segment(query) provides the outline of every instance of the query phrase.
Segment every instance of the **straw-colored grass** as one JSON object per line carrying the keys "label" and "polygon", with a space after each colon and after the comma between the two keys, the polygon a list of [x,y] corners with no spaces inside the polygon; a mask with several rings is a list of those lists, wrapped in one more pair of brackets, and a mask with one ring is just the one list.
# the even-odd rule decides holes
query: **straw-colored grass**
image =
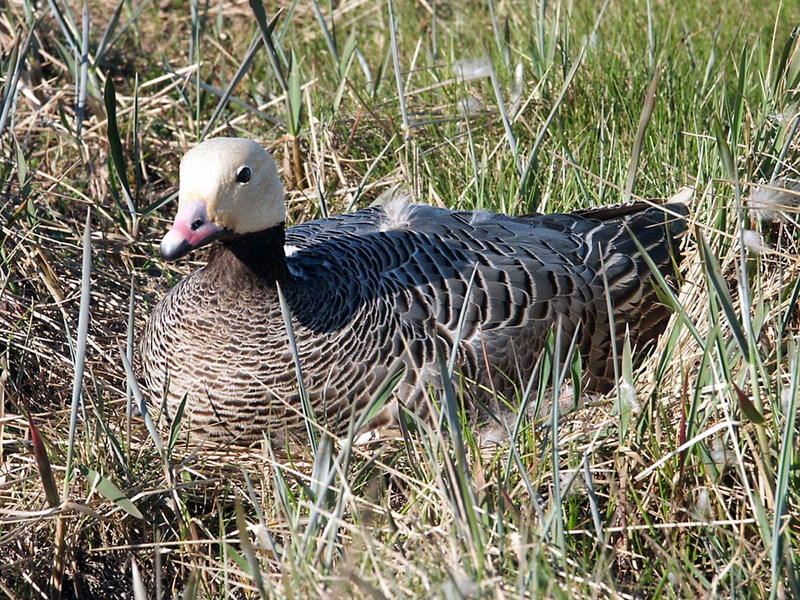
{"label": "straw-colored grass", "polygon": [[[86,14],[77,2],[10,0],[0,5],[0,595],[12,598],[239,598],[800,597],[797,394],[800,385],[798,233],[794,208],[800,200],[800,46],[796,36],[800,10],[794,3],[681,2],[430,2],[370,1],[269,3],[263,15],[242,1],[168,3],[91,1]],[[407,186],[421,203],[510,212],[563,211],[633,198],[665,198],[687,185],[695,189],[680,292],[670,301],[677,310],[655,353],[620,375],[637,395],[611,394],[520,421],[521,429],[505,444],[481,448],[479,432],[421,422],[355,448],[322,438],[315,455],[300,448],[201,448],[148,429],[130,410],[137,398],[128,385],[122,355],[150,309],[169,287],[205,260],[201,252],[177,267],[161,262],[156,246],[171,217],[180,156],[201,138],[228,133],[258,139],[274,153],[284,174],[291,223],[364,206],[395,184]],[[535,390],[512,401],[550,400],[553,390]],[[451,396],[438,399],[445,410],[458,404]]]}

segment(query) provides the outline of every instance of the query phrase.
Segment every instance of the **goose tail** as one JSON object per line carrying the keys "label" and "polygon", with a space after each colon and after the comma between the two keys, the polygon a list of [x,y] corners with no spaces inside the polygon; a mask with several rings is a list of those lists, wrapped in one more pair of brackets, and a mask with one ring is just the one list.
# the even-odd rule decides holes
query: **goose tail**
{"label": "goose tail", "polygon": [[[590,363],[594,363],[600,372],[594,373],[601,379],[610,380],[613,376],[614,367],[609,350],[612,337],[621,342],[627,327],[631,337],[630,341],[637,354],[646,351],[665,330],[671,310],[663,301],[663,294],[658,293],[659,283],[650,266],[651,262],[672,290],[676,290],[682,256],[683,239],[688,228],[689,207],[683,202],[671,202],[661,205],[639,203],[638,207],[625,206],[604,208],[582,216],[599,222],[591,236],[593,252],[597,252],[600,265],[594,283],[604,291],[598,301],[604,304],[610,299],[612,307],[614,335],[610,335],[611,318],[608,323],[609,330],[602,328],[595,332]],[[606,313],[605,307],[599,308],[599,313]]]}

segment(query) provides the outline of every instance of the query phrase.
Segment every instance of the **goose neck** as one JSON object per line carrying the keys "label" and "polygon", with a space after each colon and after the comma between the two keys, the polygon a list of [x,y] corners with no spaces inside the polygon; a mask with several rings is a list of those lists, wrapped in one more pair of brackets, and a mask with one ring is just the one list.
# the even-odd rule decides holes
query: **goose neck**
{"label": "goose neck", "polygon": [[234,264],[230,265],[231,269],[243,268],[268,284],[273,286],[276,281],[282,283],[290,277],[284,251],[285,237],[285,229],[282,223],[266,230],[237,236],[228,240],[223,240],[224,253],[229,254]]}

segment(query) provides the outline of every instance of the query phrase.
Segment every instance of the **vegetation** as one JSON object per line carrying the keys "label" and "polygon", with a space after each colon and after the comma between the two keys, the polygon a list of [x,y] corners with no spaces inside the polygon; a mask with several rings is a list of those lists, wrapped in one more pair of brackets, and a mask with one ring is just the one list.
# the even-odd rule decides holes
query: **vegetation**
{"label": "vegetation", "polygon": [[[11,0],[0,4],[0,590],[8,598],[227,598],[800,597],[800,483],[797,412],[800,381],[800,276],[796,215],[800,161],[800,6],[791,2],[572,2],[568,0],[299,2],[220,0],[201,2]],[[284,173],[291,222],[364,206],[398,183],[410,188],[420,203],[511,212],[561,211],[639,198],[663,198],[691,185],[693,222],[678,296],[664,295],[676,312],[656,351],[635,371],[627,347],[616,391],[576,403],[566,389],[563,365],[541,364],[552,387],[520,390],[514,406],[553,406],[554,410],[525,411],[500,444],[487,445],[484,433],[465,427],[456,392],[443,394],[441,423],[408,418],[410,427],[361,445],[333,442],[320,431],[315,452],[305,448],[198,448],[132,414],[138,392],[126,376],[135,332],[164,291],[203,261],[163,265],[156,246],[171,217],[180,155],[200,139],[225,133],[258,139],[273,151]]]}

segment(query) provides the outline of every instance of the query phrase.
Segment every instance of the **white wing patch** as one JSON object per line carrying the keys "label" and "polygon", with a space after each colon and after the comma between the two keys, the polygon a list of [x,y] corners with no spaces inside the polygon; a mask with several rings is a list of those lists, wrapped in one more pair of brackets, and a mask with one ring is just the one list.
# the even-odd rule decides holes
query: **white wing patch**
{"label": "white wing patch", "polygon": [[388,231],[405,229],[409,227],[411,216],[415,205],[410,202],[410,193],[403,193],[394,196],[383,205],[384,218],[379,227],[379,231],[383,232]]}
{"label": "white wing patch", "polygon": [[[303,269],[298,265],[298,261],[296,260],[287,260],[286,264],[291,274],[296,277],[302,277],[304,274]],[[284,252],[287,259],[293,256],[299,251],[302,250],[298,247],[290,244],[284,244]]]}
{"label": "white wing patch", "polygon": [[497,215],[483,210],[474,210],[471,214],[469,221],[470,226],[479,226],[484,225],[490,223],[496,223],[498,219],[497,220]]}

